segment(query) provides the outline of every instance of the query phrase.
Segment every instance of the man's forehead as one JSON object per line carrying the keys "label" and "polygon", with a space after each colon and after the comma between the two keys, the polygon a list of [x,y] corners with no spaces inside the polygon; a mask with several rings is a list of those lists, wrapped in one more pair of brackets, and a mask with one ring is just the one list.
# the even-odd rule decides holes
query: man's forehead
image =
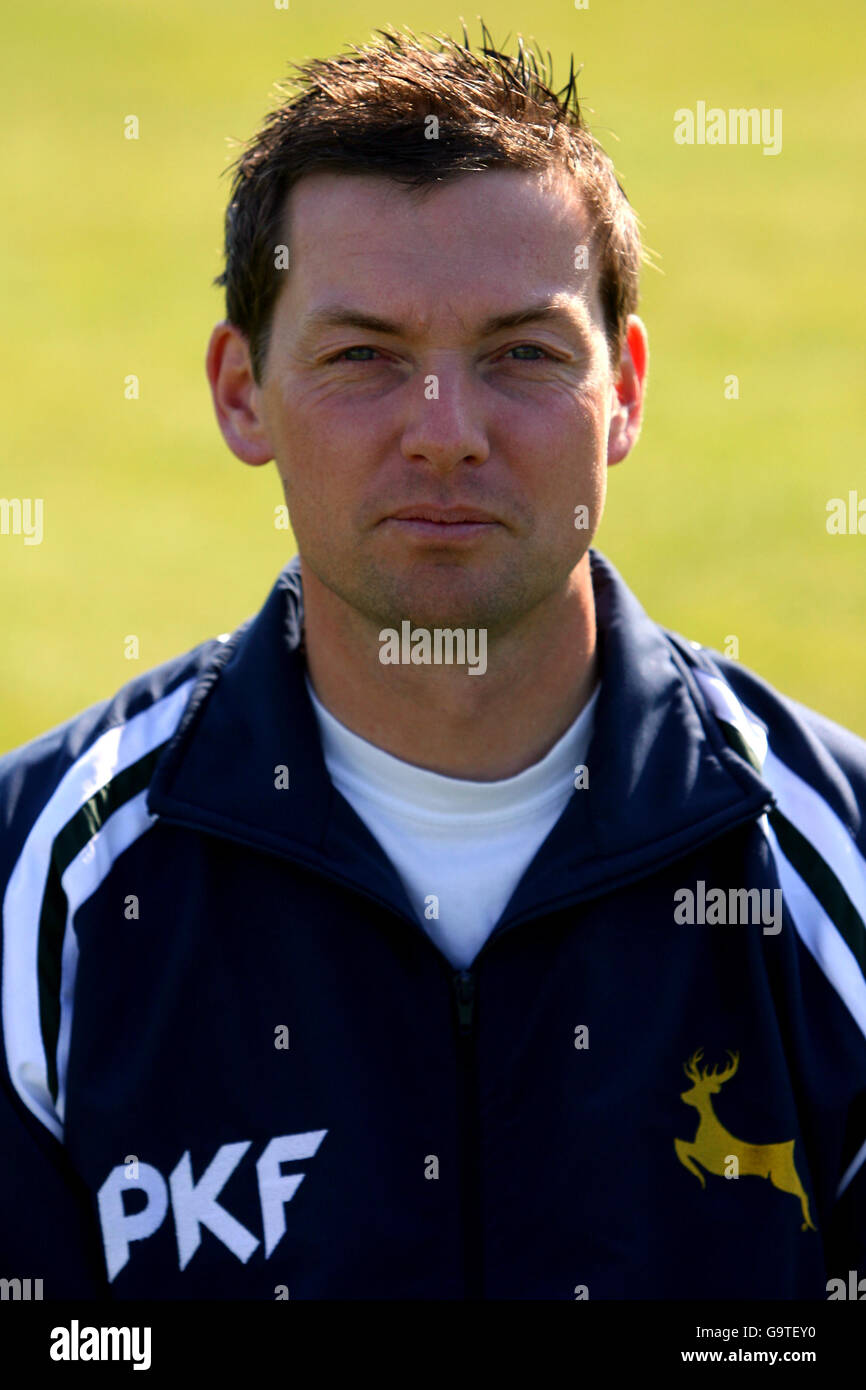
{"label": "man's forehead", "polygon": [[[577,180],[565,170],[554,167],[543,171],[495,168],[448,178],[419,187],[409,187],[393,178],[380,174],[315,172],[302,176],[289,193],[283,215],[288,237],[297,241],[309,236],[318,245],[322,223],[328,223],[329,233],[350,241],[363,221],[366,234],[386,240],[390,234],[399,237],[404,227],[416,224],[445,233],[452,230],[468,242],[478,239],[489,245],[504,238],[522,239],[536,243],[546,238],[579,234],[584,241],[592,236],[592,221]],[[403,243],[399,249],[409,252],[424,250],[420,245]]]}
{"label": "man's forehead", "polygon": [[597,271],[586,210],[573,180],[517,170],[489,170],[417,192],[380,176],[317,174],[302,179],[289,198],[286,229],[291,269],[286,288],[295,320],[326,327],[354,308],[360,317],[380,315],[386,299],[390,318],[409,317],[421,332],[432,317],[449,318],[466,328],[491,330],[494,317],[546,310],[550,323],[567,308],[575,319],[595,317]]}

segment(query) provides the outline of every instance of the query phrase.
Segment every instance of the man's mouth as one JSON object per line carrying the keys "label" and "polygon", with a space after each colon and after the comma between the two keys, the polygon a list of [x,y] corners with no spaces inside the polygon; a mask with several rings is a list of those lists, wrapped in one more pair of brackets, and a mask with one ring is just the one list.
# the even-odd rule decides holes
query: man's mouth
{"label": "man's mouth", "polygon": [[450,544],[473,541],[489,533],[501,524],[493,517],[477,509],[460,507],[449,508],[421,505],[415,505],[398,510],[384,519],[387,526],[398,528],[405,536],[424,541],[436,541]]}
{"label": "man's mouth", "polygon": [[423,522],[446,526],[497,524],[496,519],[489,514],[477,509],[463,507],[443,508],[421,503],[400,509],[389,515],[388,520]]}

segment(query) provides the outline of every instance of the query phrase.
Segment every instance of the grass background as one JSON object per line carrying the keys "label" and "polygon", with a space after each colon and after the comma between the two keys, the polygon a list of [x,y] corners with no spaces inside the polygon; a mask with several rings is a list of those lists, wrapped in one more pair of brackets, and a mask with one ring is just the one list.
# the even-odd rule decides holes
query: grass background
{"label": "grass background", "polygon": [[[274,466],[247,469],[228,451],[217,429],[203,367],[206,341],[224,306],[210,280],[219,272],[228,162],[259,124],[289,63],[365,40],[382,24],[459,33],[459,8],[390,0],[294,0],[278,11],[271,0],[75,0],[59,5],[42,3],[8,9],[4,21],[4,214],[0,222],[5,319],[0,348],[7,399],[0,496],[45,498],[44,541],[38,547],[1,535],[0,750],[15,746],[110,694],[136,674],[238,623],[257,610],[294,547],[272,518],[282,495]],[[782,690],[866,737],[866,536],[830,536],[825,528],[827,499],[866,489],[862,395],[863,183],[866,105],[862,0],[794,8],[787,0],[670,0],[664,5],[594,0],[582,11],[569,0],[487,0],[483,14],[497,42],[518,31],[551,49],[561,81],[574,52],[590,123],[612,157],[663,272],[644,271],[641,310],[650,335],[650,376],[643,436],[634,454],[611,473],[606,516],[596,540],[655,619],[714,647],[737,635],[740,660]],[[673,112],[702,100],[708,105],[783,108],[783,152],[768,158],[758,146],[682,147],[673,142]],[[141,377],[141,400],[125,401],[122,380],[130,372]],[[140,660],[124,660],[124,637],[140,637]],[[123,139],[123,119],[134,112],[142,138]],[[739,376],[740,400],[724,400],[724,378]],[[472,10],[465,12],[473,43],[480,32]]]}

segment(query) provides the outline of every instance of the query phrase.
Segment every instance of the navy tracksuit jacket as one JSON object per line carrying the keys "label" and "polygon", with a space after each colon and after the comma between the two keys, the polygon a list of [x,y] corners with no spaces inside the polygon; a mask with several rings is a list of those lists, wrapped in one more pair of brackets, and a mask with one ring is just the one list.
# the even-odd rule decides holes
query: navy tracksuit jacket
{"label": "navy tracksuit jacket", "polygon": [[0,1090],[0,1278],[43,1278],[44,1297],[270,1299],[827,1299],[829,1279],[866,1276],[866,744],[781,695],[735,663],[685,642],[651,622],[609,562],[592,552],[602,682],[585,774],[469,971],[455,971],[427,936],[379,844],[329,780],[303,678],[301,581],[297,558],[283,570],[260,613],[236,631],[132,680],[118,694],[0,760],[3,1069]]}

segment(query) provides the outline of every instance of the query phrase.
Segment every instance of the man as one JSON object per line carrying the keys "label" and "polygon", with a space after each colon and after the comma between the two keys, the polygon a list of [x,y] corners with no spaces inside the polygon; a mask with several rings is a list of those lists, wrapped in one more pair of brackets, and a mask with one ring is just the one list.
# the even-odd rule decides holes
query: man
{"label": "man", "polygon": [[866,746],[739,667],[656,626],[591,542],[603,509],[607,465],[623,460],[639,437],[648,342],[636,310],[640,248],[636,221],[609,162],[582,124],[572,81],[558,100],[534,60],[388,33],[380,42],[304,69],[300,94],[272,115],[238,164],[226,226],[226,319],[213,330],[206,361],[217,417],[229,448],[251,466],[276,460],[298,548],[254,620],[157,669],[3,761],[3,1270],[44,1278],[44,1297],[539,1299],[826,1298],[851,1269],[866,1273]]}

